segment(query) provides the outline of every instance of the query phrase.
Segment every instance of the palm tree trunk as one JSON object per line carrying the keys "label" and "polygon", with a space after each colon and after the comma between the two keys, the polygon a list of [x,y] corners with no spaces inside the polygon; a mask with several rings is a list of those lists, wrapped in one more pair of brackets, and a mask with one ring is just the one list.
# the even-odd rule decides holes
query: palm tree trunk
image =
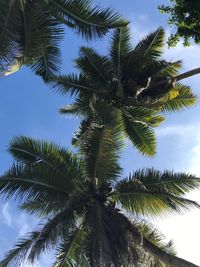
{"label": "palm tree trunk", "polygon": [[179,81],[184,79],[187,78],[188,78],[195,75],[200,74],[200,68],[196,68],[194,69],[179,75],[175,77],[174,76],[175,81]]}
{"label": "palm tree trunk", "polygon": [[165,263],[168,264],[173,267],[200,267],[196,265],[185,260],[175,256],[167,253],[161,249],[156,246],[147,239],[145,238],[143,238],[143,248],[149,252],[153,255],[155,256]]}

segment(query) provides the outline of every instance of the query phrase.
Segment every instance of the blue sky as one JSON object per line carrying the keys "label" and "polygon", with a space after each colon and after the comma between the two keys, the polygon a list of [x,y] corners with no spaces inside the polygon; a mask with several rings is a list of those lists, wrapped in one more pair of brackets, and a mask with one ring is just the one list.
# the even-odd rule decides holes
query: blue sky
{"label": "blue sky", "polygon": [[[13,136],[24,135],[54,141],[65,146],[69,146],[73,131],[78,127],[78,119],[72,118],[65,118],[58,114],[58,108],[65,105],[71,101],[67,97],[59,96],[38,77],[34,76],[32,72],[26,68],[22,68],[21,70],[12,75],[0,79],[0,120],[1,124],[0,145],[0,173],[3,173],[10,165],[12,160],[6,151],[7,145]],[[146,158],[138,154],[132,146],[128,143],[124,151],[122,160],[121,160],[125,175],[135,168],[148,167],[154,167],[160,169],[172,169],[178,171],[185,171],[200,175],[199,159],[200,155],[200,125],[199,114],[200,102],[195,107],[175,114],[167,114],[167,120],[161,127],[157,129],[157,140],[158,138],[157,155],[152,159]],[[197,264],[200,264],[199,246],[197,242],[200,238],[199,226],[200,220],[200,210],[193,210],[186,215],[174,216],[153,221],[165,235],[167,239],[174,239],[178,255]],[[168,2],[164,0],[153,0],[149,1],[143,0],[102,0],[97,2],[102,6],[110,6],[119,11],[132,22],[130,26],[134,43],[144,35],[151,31],[155,30],[158,26],[163,26],[169,35],[170,30],[166,23],[167,17],[158,13],[156,9],[159,4]],[[35,228],[38,221],[33,217],[28,216],[18,210],[14,202],[5,204],[1,202],[0,217],[0,258],[7,249],[11,249],[18,237]],[[93,46],[99,51],[103,53],[107,50],[110,36],[101,40],[88,44],[69,31],[62,46],[63,50],[63,73],[74,72],[72,60],[78,55],[79,46],[85,44]],[[174,60],[182,59],[184,64],[182,71],[188,70],[199,66],[200,58],[200,47],[193,45],[189,48],[185,48],[180,44],[175,48],[165,50],[165,58]],[[199,91],[200,75],[184,81],[185,84],[191,85],[197,95],[199,95]],[[49,267],[51,260],[49,256],[44,256],[33,267]],[[188,196],[200,202],[200,192],[195,192]],[[28,267],[27,263],[22,267]]]}

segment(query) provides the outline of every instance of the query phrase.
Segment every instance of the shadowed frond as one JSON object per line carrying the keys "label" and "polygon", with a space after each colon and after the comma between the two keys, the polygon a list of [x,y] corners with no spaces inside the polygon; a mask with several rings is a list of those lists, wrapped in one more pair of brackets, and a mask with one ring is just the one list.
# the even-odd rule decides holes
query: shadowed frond
{"label": "shadowed frond", "polygon": [[[167,253],[171,255],[176,255],[172,240],[167,243],[165,242],[165,238],[163,235],[155,226],[148,222],[144,220],[134,219],[133,224],[139,231],[142,235],[144,237],[158,247]],[[140,254],[139,267],[144,267],[148,266],[153,267],[169,267],[171,266],[160,261],[160,259],[153,255],[147,251],[146,251],[141,248],[140,250]]]}
{"label": "shadowed frond", "polygon": [[100,84],[107,84],[110,78],[110,73],[111,67],[110,63],[109,58],[105,56],[101,56],[92,48],[85,47],[81,47],[80,50],[80,56],[79,58],[75,60],[75,64],[78,69],[85,74],[85,76],[95,81],[99,81]]}
{"label": "shadowed frond", "polygon": [[[64,239],[63,243],[60,244],[57,250],[57,258],[55,264],[52,266],[57,267],[78,266],[84,266],[87,262],[86,258],[85,257],[83,253],[82,255],[82,248],[84,245],[85,238],[86,234],[79,224],[79,226],[78,227],[72,228],[69,232],[68,236]],[[79,265],[81,261],[82,265]],[[89,267],[89,264],[85,265]],[[83,261],[85,262],[83,264],[82,260]]]}
{"label": "shadowed frond", "polygon": [[44,198],[42,195],[39,199],[39,197],[33,200],[28,200],[21,203],[19,208],[31,214],[41,217],[47,216],[58,213],[58,211],[62,210],[66,204],[66,197],[64,198],[61,197],[59,193],[58,197],[54,192],[54,196],[51,200],[50,197],[44,199]]}
{"label": "shadowed frond", "polygon": [[86,173],[88,177],[93,178],[97,178],[102,181],[106,181],[108,180],[117,178],[120,173],[121,168],[118,166],[119,151],[122,145],[121,136],[118,132],[116,128],[114,128],[110,125],[105,124],[100,126],[97,121],[96,125],[94,121],[86,131],[83,139],[80,139],[80,150],[84,160],[84,168]]}
{"label": "shadowed frond", "polygon": [[75,198],[77,199],[72,199],[67,202],[64,209],[53,217],[47,220],[47,222],[43,225],[39,231],[28,234],[28,236],[22,239],[17,243],[15,248],[6,254],[3,260],[0,264],[3,264],[0,266],[7,266],[7,264],[14,260],[19,263],[25,260],[27,260],[32,263],[38,258],[41,253],[49,250],[54,248],[60,241],[64,240],[65,236],[70,232],[71,227],[75,225],[76,219],[74,213],[78,207],[79,209],[81,202],[82,204],[82,199]]}
{"label": "shadowed frond", "polygon": [[127,25],[127,21],[123,20],[118,13],[113,12],[113,10],[109,9],[101,9],[98,7],[92,7],[90,0],[48,0],[47,2],[49,7],[53,14],[57,19],[76,31],[76,32],[80,34],[87,39],[90,39],[96,37],[100,37],[106,33],[109,29]]}
{"label": "shadowed frond", "polygon": [[64,209],[52,218],[51,218],[45,223],[40,232],[39,236],[32,246],[30,251],[29,253],[28,260],[30,260],[30,262],[34,262],[36,258],[40,255],[41,252],[46,250],[51,249],[58,245],[59,241],[60,241],[64,240],[65,236],[70,232],[71,227],[73,227],[76,223],[76,218],[75,213],[76,209],[81,207],[81,203],[80,199],[76,199],[75,201],[71,200],[68,201]]}
{"label": "shadowed frond", "polygon": [[130,33],[128,27],[123,27],[116,29],[113,35],[112,40],[110,51],[110,56],[113,62],[113,67],[115,75],[117,79],[120,79],[122,69],[125,62],[124,59],[129,53],[131,50],[130,40],[131,38]]}
{"label": "shadowed frond", "polygon": [[20,239],[12,250],[11,250],[4,255],[4,259],[0,262],[1,267],[7,267],[11,262],[15,260],[16,263],[19,267],[21,263],[26,261],[27,257],[32,245],[33,245],[35,241],[39,238],[40,232],[41,231],[36,231],[28,234],[23,238]]}
{"label": "shadowed frond", "polygon": [[163,50],[165,34],[164,30],[162,28],[158,28],[158,29],[150,34],[149,34],[139,42],[133,51],[133,53],[137,53],[141,54],[145,57],[149,57],[156,58],[160,56]]}
{"label": "shadowed frond", "polygon": [[92,93],[97,91],[92,87],[91,86],[87,80],[87,78],[82,75],[70,74],[72,75],[67,75],[56,77],[55,83],[53,87],[55,88],[56,92],[58,92],[63,95],[68,94],[72,96],[78,94],[76,93],[82,92],[83,94],[88,92]]}
{"label": "shadowed frond", "polygon": [[0,38],[1,42],[0,47],[0,70],[3,75],[8,75],[18,70],[11,67],[15,65],[16,61],[20,61],[20,65],[26,65],[31,67],[35,73],[39,75],[46,81],[59,74],[61,62],[60,49],[59,45],[64,33],[64,27],[65,25],[72,29],[77,33],[88,39],[104,36],[111,28],[122,27],[127,25],[127,21],[123,20],[119,14],[110,9],[103,9],[93,6],[91,0],[61,0],[57,1],[53,0],[29,1],[16,1],[10,0],[6,1],[0,0]]}

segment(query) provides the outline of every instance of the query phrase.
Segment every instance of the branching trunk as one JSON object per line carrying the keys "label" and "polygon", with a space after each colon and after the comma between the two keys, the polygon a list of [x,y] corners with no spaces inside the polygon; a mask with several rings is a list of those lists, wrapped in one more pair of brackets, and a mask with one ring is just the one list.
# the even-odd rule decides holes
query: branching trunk
{"label": "branching trunk", "polygon": [[197,69],[194,69],[179,75],[175,77],[175,80],[178,81],[188,78],[195,75],[200,74],[200,68],[195,68]]}

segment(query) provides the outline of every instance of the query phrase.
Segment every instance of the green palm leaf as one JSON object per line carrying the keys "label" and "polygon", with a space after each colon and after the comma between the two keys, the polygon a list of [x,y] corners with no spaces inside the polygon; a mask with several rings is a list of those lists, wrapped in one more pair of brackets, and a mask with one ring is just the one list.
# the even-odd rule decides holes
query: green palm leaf
{"label": "green palm leaf", "polygon": [[15,260],[17,265],[20,266],[21,263],[25,261],[26,261],[27,255],[31,247],[34,243],[39,237],[40,233],[40,231],[36,231],[28,234],[23,238],[20,239],[15,246],[15,248],[14,248],[5,254],[4,258],[0,263],[2,267],[7,267],[9,263],[10,263]]}
{"label": "green palm leaf", "polygon": [[113,67],[115,70],[115,75],[119,80],[120,78],[121,70],[122,70],[124,62],[124,58],[128,55],[131,50],[130,41],[131,38],[130,33],[128,27],[124,27],[116,29],[113,35],[112,40],[110,51],[110,56],[112,59],[113,63]]}
{"label": "green palm leaf", "polygon": [[[38,201],[42,199],[45,199],[49,201],[56,198],[61,201],[67,197],[73,187],[70,180],[66,181],[65,176],[61,177],[59,173],[53,172],[47,168],[43,166],[37,165],[33,167],[28,167],[21,164],[18,164],[9,169],[4,175],[0,177],[0,192],[4,195],[5,201],[13,197],[22,203],[26,200],[34,200]],[[63,187],[63,182],[65,182],[65,187]]]}
{"label": "green palm leaf", "polygon": [[[84,255],[81,255],[81,248],[84,244],[85,238],[85,233],[81,227],[81,225],[79,225],[79,226],[71,230],[70,230],[68,235],[63,242],[59,246],[57,250],[57,258],[55,264],[52,266],[57,267],[61,267],[76,266],[80,266],[78,263],[82,260],[79,258],[84,258]],[[85,261],[86,263],[86,258]]]}
{"label": "green palm leaf", "polygon": [[73,29],[84,37],[88,39],[95,37],[100,37],[106,33],[110,28],[114,28],[127,25],[127,21],[123,20],[118,13],[114,13],[111,9],[101,9],[98,7],[91,7],[91,0],[61,0],[57,1],[53,0],[48,0],[47,2],[49,7],[53,14],[57,19]]}
{"label": "green palm leaf", "polygon": [[92,87],[89,82],[87,78],[82,75],[70,74],[72,75],[67,75],[56,77],[55,82],[56,83],[52,86],[56,89],[56,92],[58,92],[63,95],[68,94],[69,94],[72,96],[77,94],[81,92],[81,93],[86,94],[89,92],[90,93],[96,93],[100,92],[99,90],[94,88],[94,86]]}
{"label": "green palm leaf", "polygon": [[135,121],[144,121],[148,126],[153,127],[159,126],[161,122],[163,122],[165,118],[158,113],[158,111],[150,109],[151,108],[147,108],[140,106],[136,107],[128,107],[124,109],[124,114],[130,118],[131,119]]}
{"label": "green palm leaf", "polygon": [[166,75],[172,77],[174,77],[178,75],[180,70],[182,66],[182,62],[183,61],[179,60],[175,62],[170,62],[165,68],[161,70],[161,74]]}
{"label": "green palm leaf", "polygon": [[138,53],[144,56],[145,57],[151,57],[156,58],[160,56],[163,50],[165,34],[164,30],[162,28],[158,28],[158,29],[150,34],[149,34],[142,40],[141,40],[135,48],[134,51],[134,53]]}
{"label": "green palm leaf", "polygon": [[[153,225],[145,220],[141,220],[135,219],[133,222],[133,224],[145,238],[161,249],[167,253],[171,255],[176,255],[172,240],[168,243],[164,242],[165,238],[161,232]],[[142,248],[140,251],[140,261],[139,266],[142,267],[148,266],[153,267],[169,267],[171,266],[160,261],[160,259],[151,254],[146,251],[142,251]],[[144,252],[143,256],[142,257],[142,252]]]}
{"label": "green palm leaf", "polygon": [[155,153],[156,149],[156,145],[155,134],[153,130],[146,124],[143,123],[139,121],[129,119],[127,115],[128,114],[123,114],[123,118],[125,131],[126,135],[137,149],[144,154],[149,156],[153,156]]}
{"label": "green palm leaf", "polygon": [[[162,101],[161,108],[162,111],[174,111],[189,107],[190,106],[194,105],[197,101],[197,97],[193,94],[191,89],[189,86],[185,86],[180,84],[176,84],[176,86],[168,93],[164,99],[164,101]],[[174,94],[174,98],[173,96]]]}
{"label": "green palm leaf", "polygon": [[[122,117],[120,112],[116,112],[112,109],[105,113],[110,115],[105,117],[102,126],[100,121],[96,119],[96,124],[88,118],[90,127],[86,128],[77,140],[80,150],[77,157],[66,150],[54,144],[23,137],[14,139],[11,143],[9,149],[17,161],[0,179],[0,192],[6,200],[17,197],[20,207],[24,210],[44,217],[44,223],[38,230],[31,233],[17,243],[14,249],[7,253],[0,265],[5,267],[15,261],[17,265],[27,261],[34,262],[42,252],[58,248],[57,260],[54,266],[73,267],[105,266],[113,264],[115,266],[127,266],[131,263],[142,267],[146,265],[161,266],[190,264],[185,266],[195,266],[173,255],[170,244],[165,244],[157,231],[150,225],[140,220],[138,216],[162,214],[167,211],[178,212],[190,207],[200,207],[196,202],[184,198],[185,194],[198,187],[200,180],[191,175],[166,171],[162,172],[151,169],[135,171],[131,177],[116,182],[121,169],[118,163],[119,152],[122,144],[121,137]],[[110,107],[101,102],[96,111],[96,115]],[[129,211],[137,219],[132,222],[126,217]],[[145,110],[140,110],[140,116],[152,116]]]}
{"label": "green palm leaf", "polygon": [[43,217],[55,214],[59,211],[63,209],[66,204],[66,197],[64,198],[61,197],[59,193],[58,198],[54,192],[54,198],[46,197],[45,200],[43,196],[39,198],[32,200],[26,200],[21,203],[19,208],[31,214],[33,214],[39,217]]}
{"label": "green palm leaf", "polygon": [[188,193],[191,190],[198,188],[200,180],[193,175],[188,174],[184,173],[175,173],[172,171],[163,171],[163,172],[156,170],[152,168],[153,169],[143,169],[136,171],[132,174],[132,178],[134,179],[134,177],[140,181],[144,184],[146,188],[151,189],[165,189],[172,193],[176,195],[180,195]]}
{"label": "green palm leaf", "polygon": [[92,80],[96,79],[101,84],[107,84],[110,78],[110,72],[111,68],[110,64],[109,59],[108,57],[98,55],[98,54],[93,48],[81,47],[80,49],[80,53],[81,55],[75,62],[77,68],[84,72],[85,76],[90,78]]}
{"label": "green palm leaf", "polygon": [[116,187],[116,191],[111,194],[115,200],[119,201],[123,208],[127,209],[137,214],[150,215],[155,215],[164,213],[170,211],[180,212],[185,209],[187,209],[191,206],[195,207],[199,207],[198,203],[195,202],[182,197],[189,190],[199,187],[200,180],[193,176],[180,173],[166,172],[162,173],[153,169],[148,169],[135,172],[133,175],[117,183]]}
{"label": "green palm leaf", "polygon": [[77,177],[79,172],[77,168],[78,162],[77,156],[74,155],[66,149],[64,149],[52,143],[45,141],[35,140],[31,138],[23,136],[19,136],[21,137],[14,138],[10,143],[8,150],[12,155],[16,161],[22,162],[23,164],[32,165],[37,164],[42,165],[46,165],[53,171],[57,171],[61,176],[65,176],[71,172],[71,177]]}
{"label": "green palm leaf", "polygon": [[120,173],[121,168],[119,166],[117,162],[119,157],[119,150],[122,145],[121,139],[120,135],[116,129],[109,125],[100,125],[96,124],[88,129],[85,134],[85,138],[81,139],[80,150],[84,158],[84,162],[83,163],[85,167],[85,171],[88,177],[93,178],[97,178],[103,181],[103,180],[107,181],[108,180],[117,178]]}
{"label": "green palm leaf", "polygon": [[56,1],[52,0],[32,1],[16,1],[10,0],[6,1],[0,0],[0,33],[0,38],[1,42],[0,47],[0,70],[5,76],[14,72],[11,66],[15,65],[16,61],[20,61],[20,65],[27,65],[31,67],[35,73],[39,75],[46,81],[53,78],[54,75],[59,73],[61,62],[59,44],[63,36],[64,30],[63,23],[83,36],[88,39],[103,36],[109,29],[127,25],[127,22],[120,18],[119,14],[110,9],[101,9],[97,7],[92,7],[91,1],[87,0],[62,0]]}

